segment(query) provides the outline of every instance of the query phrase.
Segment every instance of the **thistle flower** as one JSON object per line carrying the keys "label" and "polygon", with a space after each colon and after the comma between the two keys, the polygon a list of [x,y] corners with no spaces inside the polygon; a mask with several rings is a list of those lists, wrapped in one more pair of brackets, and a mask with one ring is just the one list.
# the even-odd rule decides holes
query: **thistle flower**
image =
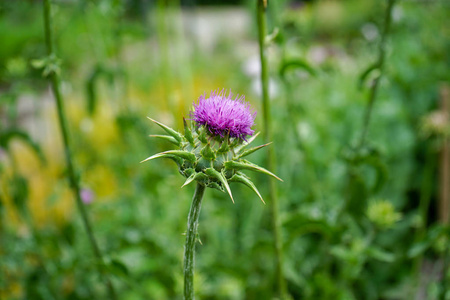
{"label": "thistle flower", "polygon": [[193,110],[190,114],[192,120],[190,127],[184,119],[184,135],[167,126],[150,118],[149,119],[161,127],[169,135],[151,135],[169,141],[179,148],[175,150],[171,150],[156,154],[143,161],[147,161],[157,158],[170,158],[177,164],[180,174],[187,178],[182,187],[196,180],[197,184],[188,217],[184,255],[184,300],[194,300],[194,257],[199,215],[205,187],[215,188],[223,192],[227,192],[234,203],[233,197],[228,182],[238,182],[244,184],[253,190],[264,203],[263,199],[253,183],[241,170],[250,170],[266,174],[280,180],[277,176],[267,170],[244,159],[248,155],[268,145],[266,144],[251,148],[249,146],[257,136],[251,128],[253,126],[256,113],[251,111],[249,104],[244,101],[244,97],[236,97],[233,101],[231,91],[227,97],[223,91],[212,91],[209,98],[204,95],[199,98],[198,102],[193,104]]}
{"label": "thistle flower", "polygon": [[237,96],[233,101],[231,91],[227,98],[225,95],[225,91],[223,89],[220,93],[213,91],[208,99],[205,95],[200,96],[197,104],[194,103],[194,110],[191,114],[191,116],[198,125],[204,125],[212,136],[220,136],[222,139],[227,134],[232,137],[244,140],[246,136],[251,136],[255,132],[251,128],[254,123],[256,112],[251,112],[249,104],[244,102],[245,96]]}
{"label": "thistle flower", "polygon": [[253,190],[264,203],[263,198],[251,180],[240,170],[247,170],[259,172],[273,177],[281,181],[281,179],[269,171],[244,159],[248,155],[270,144],[270,143],[251,148],[248,148],[257,136],[251,128],[254,124],[256,112],[252,111],[249,104],[244,101],[244,96],[236,97],[233,101],[231,91],[226,97],[223,91],[212,91],[208,99],[204,94],[193,105],[193,109],[190,113],[192,123],[190,127],[184,119],[184,135],[167,126],[150,118],[149,119],[162,128],[169,135],[151,135],[151,136],[169,141],[180,149],[166,151],[149,157],[142,162],[158,158],[171,158],[178,166],[180,174],[187,178],[182,187],[196,181],[204,186],[217,189],[228,194],[234,203],[234,200],[228,182],[238,182],[244,184]]}

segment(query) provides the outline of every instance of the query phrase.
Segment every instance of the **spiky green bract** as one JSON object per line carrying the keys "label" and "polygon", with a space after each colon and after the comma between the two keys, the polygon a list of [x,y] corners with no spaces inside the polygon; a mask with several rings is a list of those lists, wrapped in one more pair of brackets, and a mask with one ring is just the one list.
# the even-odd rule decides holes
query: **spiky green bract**
{"label": "spiky green bract", "polygon": [[207,134],[207,129],[203,126],[188,125],[184,119],[184,135],[167,126],[150,118],[149,119],[162,128],[169,135],[150,135],[153,137],[163,139],[177,145],[180,149],[166,151],[153,155],[142,161],[142,162],[158,158],[169,158],[175,161],[178,166],[180,174],[187,178],[185,182],[182,186],[183,187],[195,181],[204,186],[217,189],[228,194],[234,203],[234,200],[229,186],[229,182],[238,182],[244,184],[254,191],[264,204],[264,201],[256,187],[250,179],[239,170],[248,170],[262,173],[273,177],[281,181],[281,179],[269,171],[244,159],[243,158],[270,144],[270,143],[250,148],[248,147],[255,139],[258,133],[252,136],[246,141],[236,137],[231,137],[227,135],[223,137],[215,137]]}

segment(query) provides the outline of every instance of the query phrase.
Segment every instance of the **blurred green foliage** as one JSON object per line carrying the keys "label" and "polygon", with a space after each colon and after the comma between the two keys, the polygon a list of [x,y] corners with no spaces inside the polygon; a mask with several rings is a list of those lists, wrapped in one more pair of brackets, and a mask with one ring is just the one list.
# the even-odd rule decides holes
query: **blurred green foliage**
{"label": "blurred green foliage", "polygon": [[[280,184],[285,274],[292,299],[412,299],[421,295],[427,299],[450,299],[448,269],[449,227],[437,221],[439,154],[446,129],[433,131],[429,113],[439,109],[441,87],[450,82],[450,6],[444,1],[396,1],[384,70],[365,147],[355,151],[362,124],[368,90],[376,74],[368,70],[375,61],[383,21],[384,1],[302,1],[269,1],[269,25],[279,30],[269,47],[274,128],[274,144],[279,164],[276,171],[285,182]],[[187,214],[194,187],[180,188],[184,181],[170,161],[156,161],[141,166],[138,161],[170,147],[169,143],[150,140],[147,135],[161,132],[147,120],[146,115],[182,130],[182,116],[188,117],[190,105],[201,94],[220,87],[242,94],[259,110],[257,55],[254,6],[249,0],[244,7],[184,10],[169,1],[64,1],[54,1],[54,27],[71,133],[75,141],[75,157],[83,189],[93,190],[96,199],[87,206],[101,248],[106,255],[107,270],[122,299],[182,299],[182,257]],[[52,100],[40,70],[32,65],[45,58],[40,1],[1,1],[0,8],[0,299],[107,299],[67,184],[63,153]],[[202,243],[197,246],[195,281],[199,299],[272,299],[274,280],[272,239],[268,210],[251,191],[232,184],[236,205],[218,191],[207,191],[200,219],[199,233]],[[267,193],[265,177],[253,176],[262,194]],[[264,151],[253,154],[252,161],[264,165]],[[258,115],[256,131],[263,129]]]}

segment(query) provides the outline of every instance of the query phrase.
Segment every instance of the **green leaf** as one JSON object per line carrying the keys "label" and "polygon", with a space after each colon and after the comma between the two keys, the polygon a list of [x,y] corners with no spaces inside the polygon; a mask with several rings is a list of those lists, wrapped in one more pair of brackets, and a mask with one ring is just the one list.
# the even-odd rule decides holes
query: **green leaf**
{"label": "green leaf", "polygon": [[420,255],[424,252],[429,248],[431,244],[429,241],[425,240],[418,243],[416,243],[411,247],[407,253],[407,257],[411,259],[416,257]]}
{"label": "green leaf", "polygon": [[170,150],[168,151],[162,152],[149,157],[141,162],[141,163],[147,161],[158,158],[171,158],[175,157],[185,159],[195,163],[196,159],[195,155],[189,152],[180,150]]}
{"label": "green leaf", "polygon": [[244,151],[237,156],[237,158],[241,158],[249,155],[258,150],[271,144],[273,142],[269,142],[269,143],[255,147],[252,148]]}
{"label": "green leaf", "polygon": [[185,119],[186,118],[183,118],[184,130],[184,135],[188,142],[193,146],[195,145],[191,129],[189,127]]}
{"label": "green leaf", "polygon": [[383,185],[387,182],[388,178],[388,171],[387,167],[384,162],[383,162],[379,156],[371,155],[372,156],[365,157],[362,162],[370,166],[375,170],[376,174],[376,179],[374,184],[371,191],[375,192],[379,191]]}
{"label": "green leaf", "polygon": [[35,69],[40,69],[44,67],[46,63],[45,60],[45,58],[41,58],[39,59],[35,59],[31,60],[31,63],[32,67],[37,68]]}
{"label": "green leaf", "polygon": [[13,177],[10,184],[10,193],[12,200],[13,204],[15,205],[19,212],[25,216],[27,208],[27,200],[29,196],[29,191],[28,184],[27,180],[23,177],[19,175]]}
{"label": "green leaf", "polygon": [[9,130],[0,134],[0,147],[7,148],[8,148],[9,143],[14,139],[18,139],[22,141],[26,144],[36,153],[39,158],[41,162],[45,163],[46,161],[43,153],[41,150],[40,146],[35,142],[34,142],[28,134],[22,131],[17,130],[13,129],[15,130]]}
{"label": "green leaf", "polygon": [[127,266],[121,261],[117,259],[111,259],[111,260],[108,266],[110,271],[116,275],[125,277],[129,276],[129,272]]}
{"label": "green leaf", "polygon": [[364,85],[368,76],[375,70],[379,69],[380,65],[379,62],[378,62],[371,64],[364,72],[363,71],[359,77],[358,84],[358,88],[361,90]]}
{"label": "green leaf", "polygon": [[178,132],[171,128],[159,122],[154,120],[149,117],[146,117],[150,120],[155,123],[162,128],[171,136],[176,139],[180,144],[182,140],[182,135]]}
{"label": "green leaf", "polygon": [[313,219],[307,214],[298,212],[289,214],[287,218],[283,222],[283,228],[286,228],[292,237],[293,238],[297,238],[302,235],[312,233],[317,233],[330,240],[334,235],[335,233],[333,229],[325,220],[319,219]]}
{"label": "green leaf", "polygon": [[264,44],[266,45],[270,45],[277,37],[279,33],[279,29],[280,28],[276,27],[274,28],[272,33],[267,35],[264,40]]}
{"label": "green leaf", "polygon": [[368,190],[365,182],[363,178],[357,170],[353,170],[350,174],[346,189],[348,193],[346,205],[346,211],[350,213],[355,219],[360,220],[367,208],[367,204]]}
{"label": "green leaf", "polygon": [[150,135],[150,137],[153,137],[162,139],[172,143],[178,146],[180,146],[180,144],[176,139],[171,136],[163,135]]}
{"label": "green leaf", "polygon": [[224,166],[228,169],[240,170],[242,169],[249,170],[262,173],[271,176],[276,179],[280,181],[284,181],[268,170],[257,165],[244,160],[241,161],[228,161],[224,163]]}
{"label": "green leaf", "polygon": [[304,60],[300,59],[290,59],[292,60],[288,60],[283,63],[280,69],[280,75],[281,77],[285,77],[288,70],[291,69],[300,69],[305,71],[311,75],[314,76],[316,75],[316,72],[314,68],[308,63]]}
{"label": "green leaf", "polygon": [[207,168],[205,171],[206,174],[219,180],[225,188],[227,191],[233,203],[234,203],[234,201],[230,188],[226,179],[224,175],[221,173],[212,168]]}
{"label": "green leaf", "polygon": [[263,199],[261,195],[254,184],[253,183],[248,177],[243,174],[239,174],[237,173],[228,181],[232,182],[236,182],[241,183],[247,186],[253,190],[258,196],[264,204],[266,204]]}
{"label": "green leaf", "polygon": [[31,61],[31,65],[35,68],[39,69],[43,69],[43,76],[46,77],[53,73],[55,74],[59,74],[61,69],[60,67],[61,63],[61,61],[54,53],[50,55],[40,59],[36,59]]}
{"label": "green leaf", "polygon": [[407,257],[411,259],[416,257],[420,255],[425,252],[428,248],[430,248],[435,241],[439,239],[439,237],[443,235],[444,234],[448,234],[448,229],[440,224],[439,224],[437,225],[436,225],[432,228],[428,230],[426,237],[422,240],[418,242],[417,242],[411,247],[407,253]]}
{"label": "green leaf", "polygon": [[367,253],[367,254],[375,259],[376,259],[383,262],[391,263],[395,261],[395,256],[394,254],[381,249],[376,247],[370,247],[366,249]]}
{"label": "green leaf", "polygon": [[91,116],[95,112],[97,105],[98,100],[97,93],[97,88],[99,80],[103,77],[107,80],[110,85],[113,85],[115,76],[121,71],[113,69],[107,68],[101,64],[97,64],[93,69],[87,79],[85,85],[85,90],[87,97],[86,96],[87,102],[87,106],[88,112]]}

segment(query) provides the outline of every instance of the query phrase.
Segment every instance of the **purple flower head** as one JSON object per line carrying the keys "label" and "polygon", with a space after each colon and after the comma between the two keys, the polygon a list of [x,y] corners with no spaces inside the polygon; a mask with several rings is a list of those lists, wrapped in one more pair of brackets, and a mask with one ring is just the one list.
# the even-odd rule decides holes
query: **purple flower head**
{"label": "purple flower head", "polygon": [[254,131],[251,128],[254,124],[256,112],[250,110],[250,105],[245,100],[244,96],[237,96],[233,101],[231,90],[227,97],[225,94],[225,89],[220,92],[216,91],[212,91],[208,99],[205,94],[199,97],[198,102],[193,104],[194,108],[190,118],[198,124],[206,127],[211,135],[223,137],[228,133],[230,137],[239,138],[237,139],[245,140],[246,136],[253,135]]}

